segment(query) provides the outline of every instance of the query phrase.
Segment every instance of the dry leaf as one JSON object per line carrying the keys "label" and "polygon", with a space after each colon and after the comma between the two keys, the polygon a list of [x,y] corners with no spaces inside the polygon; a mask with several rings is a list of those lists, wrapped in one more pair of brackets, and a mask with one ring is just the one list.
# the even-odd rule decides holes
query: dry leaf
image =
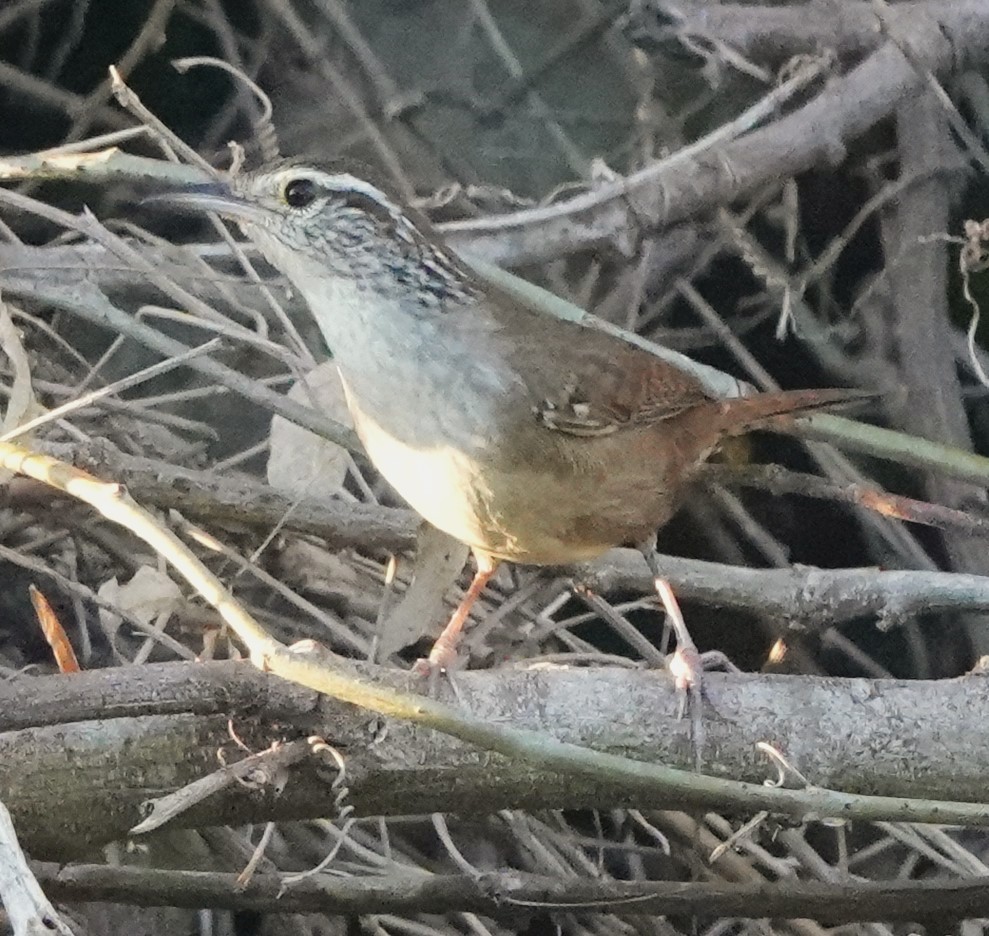
{"label": "dry leaf", "polygon": [[[349,458],[345,449],[276,415],[272,420],[270,438],[270,452],[267,470],[268,483],[275,489],[290,497],[328,498],[338,493],[345,479]],[[288,394],[289,398],[306,406],[311,406],[347,427],[353,426],[336,366],[329,360],[319,365],[294,384]]]}
{"label": "dry leaf", "polygon": [[44,636],[52,651],[60,673],[78,673],[81,668],[64,628],[44,594],[32,584],[29,588],[30,598]]}
{"label": "dry leaf", "polygon": [[[145,565],[139,568],[130,581],[121,586],[115,577],[103,583],[97,592],[102,598],[146,624],[150,623],[161,614],[171,612],[183,598],[179,586],[164,573],[154,567]],[[99,612],[102,625],[108,633],[113,633],[122,621],[110,611],[101,608]]]}
{"label": "dry leaf", "polygon": [[444,622],[444,597],[457,579],[467,560],[468,547],[427,523],[422,523],[418,533],[418,546],[413,568],[413,580],[401,599],[385,618],[380,628],[378,654],[380,659],[385,659],[391,654],[429,634],[436,635]]}

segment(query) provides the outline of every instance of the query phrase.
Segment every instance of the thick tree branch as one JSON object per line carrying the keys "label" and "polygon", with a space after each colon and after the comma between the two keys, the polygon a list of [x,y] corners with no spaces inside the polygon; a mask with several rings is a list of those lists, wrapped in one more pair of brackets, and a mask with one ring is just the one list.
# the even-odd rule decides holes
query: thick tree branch
{"label": "thick tree branch", "polygon": [[[447,224],[443,228],[448,242],[458,250],[500,265],[545,261],[579,250],[621,244],[631,232],[644,226],[663,228],[700,215],[753,193],[763,186],[814,167],[831,167],[843,161],[848,144],[891,113],[898,103],[922,86],[925,78],[916,71],[916,62],[935,74],[962,67],[971,60],[982,60],[989,45],[989,10],[983,0],[958,0],[952,3],[925,4],[924,14],[897,21],[897,43],[888,40],[849,73],[832,79],[812,100],[789,115],[686,162],[673,157],[651,165],[619,183],[603,185],[567,201],[493,217]],[[897,44],[910,46],[915,62],[909,62]]]}
{"label": "thick tree branch", "polygon": [[38,880],[53,899],[65,901],[109,901],[144,906],[210,907],[283,913],[320,912],[335,914],[391,913],[395,914],[473,912],[504,921],[517,921],[556,910],[581,911],[690,916],[705,920],[719,917],[764,918],[770,909],[774,917],[812,919],[830,925],[872,920],[881,921],[929,922],[943,932],[958,920],[989,915],[989,886],[981,879],[838,883],[788,881],[772,884],[654,882],[650,881],[620,882],[581,877],[549,877],[515,871],[468,875],[414,874],[359,878],[316,875],[284,889],[282,875],[256,875],[244,887],[235,874],[84,865],[66,867],[37,863],[33,867]]}
{"label": "thick tree branch", "polygon": [[[89,672],[74,677],[22,678],[0,685],[0,780],[22,839],[35,856],[63,858],[122,836],[141,818],[140,803],[170,793],[219,768],[218,748],[235,757],[227,722],[255,750],[281,739],[320,735],[343,753],[349,804],[361,815],[443,812],[488,813],[503,808],[607,808],[621,805],[669,809],[685,805],[677,797],[573,773],[563,774],[510,761],[404,720],[386,719],[259,672],[244,663],[150,665]],[[705,681],[708,774],[759,783],[776,772],[755,744],[767,741],[816,785],[895,797],[940,797],[976,801],[984,797],[989,745],[989,681],[979,675],[934,683],[709,674]],[[592,745],[597,750],[688,769],[694,758],[688,725],[676,718],[677,700],[670,680],[662,673],[623,669],[473,671],[454,676],[460,703],[476,719],[542,732],[556,740]],[[177,822],[185,827],[334,815],[336,793],[321,763],[308,762],[294,769],[282,796],[230,786],[181,815]],[[373,680],[408,689],[409,674],[374,668]],[[735,808],[744,815],[753,808],[741,797]]]}
{"label": "thick tree branch", "polygon": [[[717,607],[768,615],[788,622],[793,626],[815,630],[863,618],[878,617],[880,626],[888,629],[915,615],[954,610],[989,610],[989,577],[969,574],[916,571],[886,571],[872,568],[824,569],[798,566],[784,569],[752,569],[665,555],[661,559],[663,572],[681,599],[700,601]],[[646,592],[652,582],[640,556],[631,550],[613,550],[596,562],[573,571],[577,580],[602,593],[624,590]]]}
{"label": "thick tree branch", "polygon": [[[646,48],[669,41],[682,33],[695,41],[714,41],[728,45],[736,52],[757,62],[777,65],[796,55],[818,54],[829,49],[842,59],[859,56],[875,49],[882,39],[878,26],[876,7],[866,0],[846,0],[825,4],[802,2],[790,5],[765,5],[729,3],[677,4],[675,13],[668,12],[662,0],[642,5],[632,16],[628,31],[631,39]],[[944,0],[917,0],[913,2],[900,2],[888,12],[889,20],[899,28],[908,28],[911,20],[931,15],[933,9],[946,7]]]}

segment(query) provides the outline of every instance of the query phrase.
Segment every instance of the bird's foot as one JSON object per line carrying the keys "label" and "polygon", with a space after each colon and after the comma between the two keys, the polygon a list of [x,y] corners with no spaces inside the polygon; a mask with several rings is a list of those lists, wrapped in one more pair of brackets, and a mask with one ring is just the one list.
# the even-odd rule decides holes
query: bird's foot
{"label": "bird's foot", "polygon": [[696,700],[699,705],[704,695],[704,686],[703,673],[708,670],[721,669],[731,672],[742,672],[723,652],[717,650],[700,653],[692,643],[684,647],[679,647],[668,659],[667,664],[675,681],[675,686],[680,700],[678,708],[678,719],[682,719],[686,711],[687,702]]}
{"label": "bird's foot", "polygon": [[447,671],[453,668],[458,659],[457,648],[457,639],[448,639],[442,633],[431,649],[428,657],[417,660],[413,666],[413,670],[419,675],[428,675],[434,671]]}
{"label": "bird's foot", "polygon": [[695,769],[700,770],[704,735],[702,716],[703,702],[705,695],[705,684],[703,676],[705,670],[722,669],[731,672],[741,672],[722,651],[699,652],[692,642],[682,647],[678,647],[668,659],[667,665],[674,678],[678,700],[677,719],[682,720],[689,709],[691,720],[691,731],[694,743],[695,761]]}
{"label": "bird's foot", "polygon": [[703,662],[699,653],[694,645],[684,648],[679,647],[668,659],[668,666],[673,677],[678,699],[677,720],[683,720],[689,702],[692,713],[701,705],[703,686]]}
{"label": "bird's foot", "polygon": [[427,691],[430,696],[436,696],[441,675],[449,675],[457,662],[456,641],[445,640],[443,635],[434,644],[428,657],[417,659],[412,667],[412,672],[418,676],[428,680],[428,686]]}

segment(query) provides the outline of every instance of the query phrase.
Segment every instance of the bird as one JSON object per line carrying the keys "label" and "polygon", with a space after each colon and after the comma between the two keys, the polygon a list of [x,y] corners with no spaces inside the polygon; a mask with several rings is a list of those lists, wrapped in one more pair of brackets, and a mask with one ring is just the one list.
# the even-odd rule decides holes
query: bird
{"label": "bird", "polygon": [[678,686],[699,682],[699,655],[660,571],[655,534],[673,517],[699,468],[729,436],[873,395],[865,391],[834,388],[781,391],[724,399],[712,395],[694,374],[609,332],[541,312],[481,277],[442,243],[427,221],[369,181],[321,161],[294,158],[278,161],[207,184],[189,185],[152,196],[156,202],[188,210],[212,211],[236,223],[271,265],[288,279],[308,303],[336,364],[356,431],[374,467],[425,520],[471,548],[477,567],[470,585],[419,670],[448,670],[457,660],[457,643],[472,606],[502,562],[539,566],[568,565],[594,559],[615,546],[634,545],[645,555],[673,626],[680,662]]}

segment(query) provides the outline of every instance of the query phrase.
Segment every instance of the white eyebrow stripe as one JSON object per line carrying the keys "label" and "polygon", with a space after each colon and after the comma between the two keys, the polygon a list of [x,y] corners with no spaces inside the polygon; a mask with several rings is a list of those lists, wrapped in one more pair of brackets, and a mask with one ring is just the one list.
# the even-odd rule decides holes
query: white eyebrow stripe
{"label": "white eyebrow stripe", "polygon": [[292,179],[302,178],[307,179],[328,190],[340,192],[353,191],[371,199],[386,208],[392,213],[400,213],[400,208],[391,201],[381,190],[369,183],[359,178],[346,173],[332,174],[315,169],[308,169],[304,167],[293,167],[284,169],[278,174],[279,183],[283,185],[288,181]]}
{"label": "white eyebrow stripe", "polygon": [[345,173],[327,177],[331,186],[344,190],[355,191],[372,199],[394,211],[396,207],[381,190],[367,182],[354,176]]}

